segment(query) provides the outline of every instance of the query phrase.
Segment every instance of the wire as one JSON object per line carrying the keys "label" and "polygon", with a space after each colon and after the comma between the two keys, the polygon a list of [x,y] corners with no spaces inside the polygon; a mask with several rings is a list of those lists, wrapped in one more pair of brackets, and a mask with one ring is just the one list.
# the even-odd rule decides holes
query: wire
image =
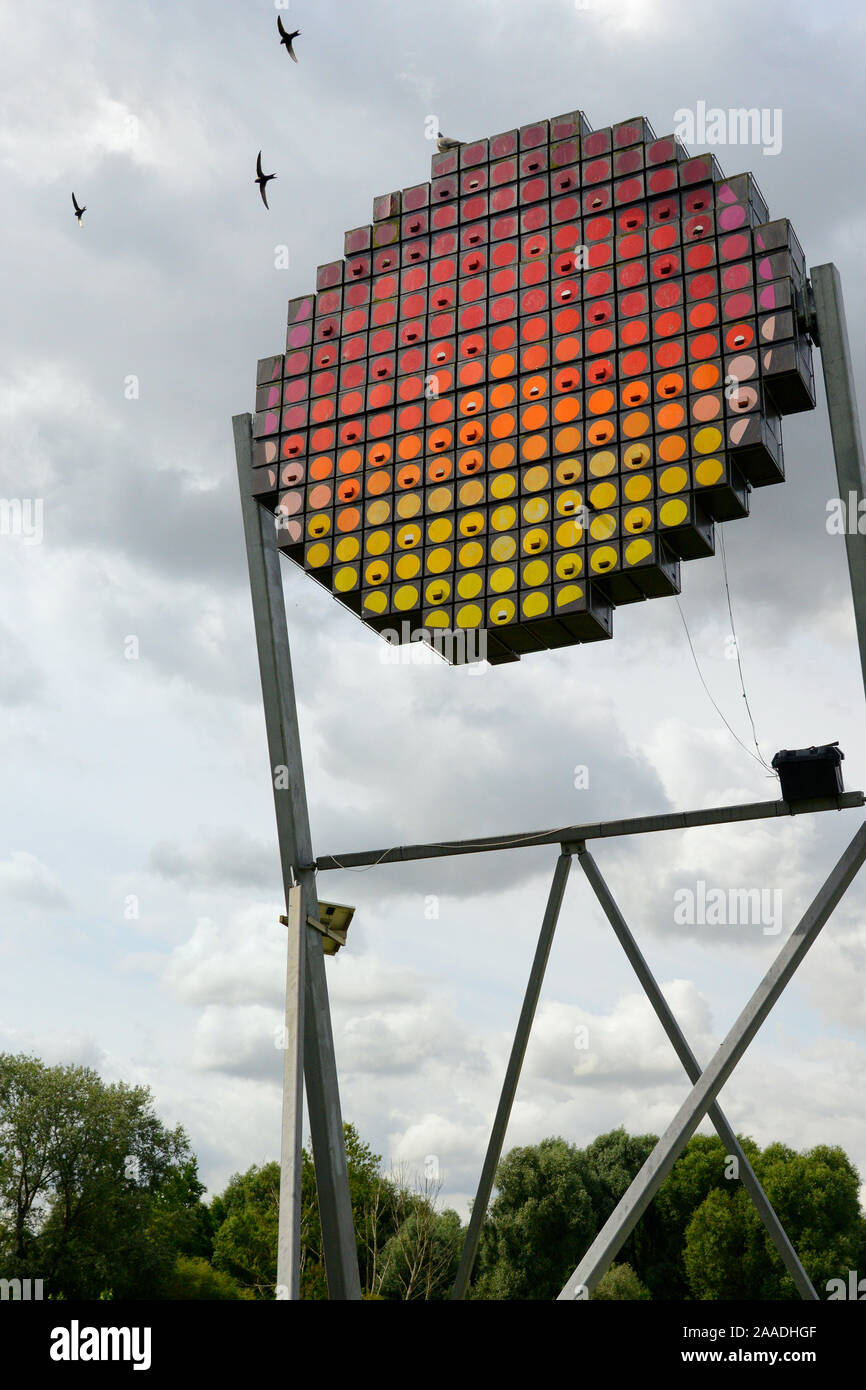
{"label": "wire", "polygon": [[[487,841],[486,844],[493,848],[505,848],[517,846],[539,840],[543,837],[556,836],[575,828],[573,824],[532,833],[514,838],[505,838]],[[439,842],[433,847],[440,848],[462,848],[467,842]],[[485,848],[485,844],[478,847]]]}
{"label": "wire", "polygon": [[767,765],[760,755],[756,756],[748,746],[744,744],[725,717],[712,695],[701,672],[686,620],[678,596],[676,602],[682,621],[693,660],[701,683],[711,703],[731,735],[747,754],[766,769]]}
{"label": "wire", "polygon": [[400,848],[400,846],[395,846],[384,850],[377,860],[369,864],[352,866],[345,865],[334,855],[327,856],[337,868],[346,872],[364,872],[368,870],[379,866],[383,861],[387,855]]}
{"label": "wire", "polygon": [[[556,837],[576,828],[574,824],[535,832],[513,838],[490,839],[479,845],[476,841],[444,842],[430,842],[429,847],[433,849],[466,849],[471,852],[466,846],[473,845],[480,850],[491,849],[502,849],[523,845],[549,837]],[[402,850],[403,846],[398,845],[382,851],[381,855],[372,863],[360,866],[350,866],[342,864],[334,855],[325,856],[337,867],[347,872],[362,872],[381,864],[387,855]],[[400,860],[396,862],[414,862]]]}
{"label": "wire", "polygon": [[[745,687],[744,676],[735,626],[727,568],[723,531],[720,526],[719,532],[723,570],[728,609],[735,648],[742,692],[751,726],[756,754],[741,740],[725,717],[712,695],[702,674],[683,610],[678,596],[676,601],[694,663],[701,683],[711,703],[725,726],[742,749],[763,767],[770,776],[778,780],[778,774],[766,761],[761,752],[754,721]],[[575,828],[571,825],[533,833],[511,839],[502,838],[488,843],[490,849],[501,849],[523,845],[546,837],[555,836]],[[359,866],[344,865],[333,855],[328,857],[334,865],[345,872],[364,872],[381,864],[388,854],[397,852],[403,846],[394,846],[383,851],[373,863]],[[431,848],[442,849],[463,849],[467,841],[457,842],[431,842]]]}
{"label": "wire", "polygon": [[747,695],[738,639],[736,633],[727,568],[724,535],[723,528],[719,527],[719,532],[722,563],[728,609],[742,692],[750,722],[756,750],[764,766],[775,775],[774,770],[770,768],[763,757],[759,744],[754,720]]}

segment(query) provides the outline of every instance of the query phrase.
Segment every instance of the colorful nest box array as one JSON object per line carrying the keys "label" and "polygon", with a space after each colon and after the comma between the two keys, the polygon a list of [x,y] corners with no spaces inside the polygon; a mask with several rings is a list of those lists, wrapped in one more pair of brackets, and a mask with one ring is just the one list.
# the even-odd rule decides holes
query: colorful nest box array
{"label": "colorful nest box array", "polygon": [[374,199],[372,224],[345,233],[344,258],[319,267],[316,291],[289,303],[286,352],[259,361],[250,491],[275,514],[279,548],[367,624],[392,639],[483,631],[489,661],[508,661],[530,651],[611,637],[614,606],[680,591],[680,562],[714,553],[714,523],[748,515],[750,490],[784,480],[781,416],[815,406],[811,349],[804,330],[805,258],[788,220],[773,220],[751,174],[725,178],[712,154],[691,157],[675,137],[657,138],[643,117],[594,132],[579,111],[434,154],[431,181]]}

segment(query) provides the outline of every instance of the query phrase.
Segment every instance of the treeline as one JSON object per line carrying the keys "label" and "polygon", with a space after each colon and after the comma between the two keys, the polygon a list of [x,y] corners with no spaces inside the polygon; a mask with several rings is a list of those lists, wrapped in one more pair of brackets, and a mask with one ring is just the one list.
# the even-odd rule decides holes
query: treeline
{"label": "treeline", "polygon": [[[43,1279],[45,1297],[67,1299],[274,1299],[280,1168],[275,1161],[233,1176],[223,1193],[206,1203],[194,1156],[183,1128],[167,1129],[158,1118],[148,1088],[106,1084],[90,1068],[46,1066],[34,1057],[0,1054],[0,1279]],[[797,1294],[719,1139],[694,1136],[593,1297],[613,1299],[789,1299]],[[657,1138],[616,1130],[582,1149],[557,1137],[510,1151],[501,1161],[469,1296],[482,1299],[553,1299],[653,1148]],[[384,1172],[379,1158],[349,1124],[345,1130],[357,1252],[365,1298],[389,1300],[442,1300],[449,1296],[465,1231],[456,1212],[441,1207],[437,1182],[411,1183],[407,1172]],[[858,1202],[859,1175],[840,1147],[819,1146],[802,1155],[778,1143],[763,1149],[743,1138],[742,1145],[821,1298],[830,1280],[866,1268],[866,1224]],[[302,1298],[327,1298],[314,1168],[304,1150],[302,1181]]]}
{"label": "treeline", "polygon": [[[34,1057],[0,1054],[0,1280],[42,1280],[45,1297],[67,1299],[271,1299],[275,1298],[280,1166],[275,1161],[234,1176],[224,1191],[206,1204],[195,1157],[183,1128],[169,1129],[159,1120],[148,1088],[104,1083],[94,1070],[73,1066],[48,1067]],[[382,1174],[380,1160],[348,1124],[345,1133],[360,1270],[366,1297],[398,1300],[444,1298],[455,1274],[462,1226],[456,1212],[438,1210],[438,1191],[429,1184],[414,1187],[403,1173]],[[305,1149],[302,1176],[302,1295],[314,1299],[327,1297],[314,1168]]]}
{"label": "treeline", "polygon": [[[733,1161],[718,1138],[695,1135],[623,1247],[594,1296],[662,1300],[785,1300],[799,1297],[745,1189],[735,1176]],[[658,1142],[655,1135],[630,1136],[620,1129],[601,1136],[583,1150],[558,1137],[508,1152],[497,1169],[497,1193],[484,1230],[473,1295],[490,1299],[554,1299]],[[741,1145],[817,1291],[824,1298],[828,1280],[866,1267],[866,1221],[860,1208],[858,1172],[840,1147],[818,1146],[801,1155],[781,1143],[761,1148],[741,1135]]]}

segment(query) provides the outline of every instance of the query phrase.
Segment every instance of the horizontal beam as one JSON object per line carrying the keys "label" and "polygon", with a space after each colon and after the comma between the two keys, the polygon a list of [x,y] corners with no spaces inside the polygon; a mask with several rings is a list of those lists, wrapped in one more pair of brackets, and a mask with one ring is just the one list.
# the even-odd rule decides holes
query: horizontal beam
{"label": "horizontal beam", "polygon": [[799,801],[795,803],[777,800],[580,825],[573,825],[556,829],[462,840],[449,843],[438,842],[318,857],[314,866],[318,871],[352,868],[555,844],[560,844],[566,853],[577,852],[579,844],[590,839],[610,838],[644,833],[862,807],[866,802],[863,792],[855,791],[831,797]]}

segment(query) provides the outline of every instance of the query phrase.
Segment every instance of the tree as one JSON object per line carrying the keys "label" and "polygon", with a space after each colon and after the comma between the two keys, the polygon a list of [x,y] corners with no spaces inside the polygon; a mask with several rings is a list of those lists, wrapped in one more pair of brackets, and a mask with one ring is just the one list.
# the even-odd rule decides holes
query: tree
{"label": "tree", "polygon": [[[381,1174],[381,1156],[373,1152],[370,1145],[361,1139],[354,1125],[347,1122],[344,1127],[350,1197],[362,1290],[378,1293],[377,1272],[380,1252],[399,1224],[398,1206],[392,1184]],[[315,1169],[311,1159],[308,1166],[307,1209],[307,1240],[311,1274],[317,1267],[322,1285],[326,1289]]]}
{"label": "tree", "polygon": [[168,1214],[195,1209],[203,1192],[186,1136],[180,1127],[170,1131],[158,1120],[148,1088],[104,1083],[94,1070],[75,1066],[48,1067],[34,1057],[1,1054],[0,1059],[0,1254],[11,1277],[41,1277],[50,1295],[67,1298],[158,1297],[173,1270],[183,1237]]}
{"label": "tree", "polygon": [[[459,1254],[460,1223],[456,1213],[435,1211],[436,1192],[428,1188],[412,1192],[402,1175],[387,1177],[381,1173],[381,1159],[348,1123],[344,1127],[350,1195],[363,1296],[376,1299],[445,1298],[456,1269],[455,1248]],[[275,1296],[280,1175],[279,1164],[273,1162],[232,1177],[224,1193],[213,1199],[209,1212],[213,1228],[213,1264],[259,1300]],[[314,1164],[306,1148],[302,1149],[301,1234],[301,1299],[326,1299],[328,1295]]]}
{"label": "tree", "polygon": [[0,1247],[15,1276],[19,1271],[26,1274],[30,1255],[35,1248],[36,1234],[54,1181],[56,1156],[55,1117],[59,1102],[57,1078],[35,1058],[0,1053]]}
{"label": "tree", "polygon": [[618,1300],[650,1300],[651,1296],[648,1289],[640,1280],[630,1265],[626,1263],[611,1265],[602,1277],[591,1296],[593,1300],[611,1301]]}
{"label": "tree", "polygon": [[[604,1225],[657,1143],[656,1137],[650,1134],[631,1136],[621,1127],[597,1138],[582,1152],[584,1179],[592,1201],[596,1234]],[[660,1258],[667,1242],[667,1235],[656,1207],[653,1203],[638,1223],[619,1253],[622,1261],[635,1269],[644,1269]]]}
{"label": "tree", "polygon": [[[634,1265],[650,1290],[653,1300],[680,1300],[694,1296],[684,1257],[687,1229],[696,1212],[712,1191],[729,1194],[739,1185],[727,1176],[728,1160],[723,1143],[717,1136],[693,1135],[660,1189],[652,1205],[662,1235],[658,1245],[646,1261],[638,1260]],[[759,1150],[750,1139],[739,1137],[744,1151],[753,1167]],[[711,1209],[721,1213],[721,1205]]]}
{"label": "tree", "polygon": [[[275,1161],[233,1176],[223,1194],[212,1201],[210,1211],[213,1230],[213,1260],[215,1267],[228,1273],[258,1299],[273,1299],[276,1290],[280,1173],[279,1164]],[[350,1195],[363,1288],[372,1288],[371,1274],[378,1252],[395,1229],[390,1191],[379,1173],[380,1159],[359,1136],[353,1125],[344,1125]],[[328,1296],[314,1163],[306,1147],[302,1151],[301,1220],[301,1298],[325,1300]]]}
{"label": "tree", "polygon": [[[148,1088],[106,1083],[91,1069],[73,1066],[48,1067],[35,1057],[0,1054],[0,1265],[6,1278],[42,1278],[49,1298],[271,1300],[276,1294],[280,1169],[275,1161],[232,1176],[224,1192],[205,1205],[195,1158],[182,1128],[169,1129],[159,1120]],[[694,1135],[592,1295],[597,1300],[696,1299],[793,1299],[797,1293],[720,1139]],[[560,1137],[512,1150],[498,1164],[495,1199],[485,1219],[471,1298],[554,1299],[656,1145],[654,1135],[630,1136],[620,1127],[580,1149]],[[447,1299],[454,1278],[464,1235],[457,1212],[439,1207],[440,1182],[411,1183],[405,1170],[383,1174],[380,1158],[349,1124],[344,1126],[350,1196],[363,1298],[406,1301]],[[780,1143],[762,1150],[747,1136],[739,1141],[820,1296],[832,1280],[866,1268],[866,1221],[860,1209],[858,1172],[840,1147],[820,1145],[801,1154]],[[328,1297],[314,1162],[306,1147],[301,1153],[301,1298]]]}
{"label": "tree", "polygon": [[546,1139],[534,1146],[512,1149],[500,1163],[496,1175],[497,1194],[483,1229],[478,1263],[479,1274],[473,1289],[473,1297],[492,1299],[554,1299],[597,1231],[584,1158],[579,1149],[559,1137]]}
{"label": "tree", "polygon": [[[864,1222],[858,1202],[859,1177],[857,1171],[840,1147],[818,1146],[802,1154],[778,1143],[750,1156],[757,1176],[820,1296],[830,1278],[844,1276],[862,1260]],[[727,1183],[729,1191],[712,1190],[693,1214],[685,1234],[684,1263],[692,1296],[701,1299],[794,1299],[798,1293],[744,1188]]]}
{"label": "tree", "polygon": [[166,1290],[166,1297],[173,1300],[251,1300],[253,1295],[228,1274],[215,1268],[205,1259],[180,1255]]}
{"label": "tree", "polygon": [[397,1170],[383,1187],[386,1191],[389,1187],[388,1219],[391,1226],[396,1228],[382,1249],[381,1256],[372,1269],[371,1291],[380,1297],[406,1301],[447,1299],[457,1271],[463,1234],[459,1216],[452,1210],[437,1211],[442,1179],[426,1179],[411,1187],[405,1171]]}
{"label": "tree", "polygon": [[274,1299],[276,1288],[280,1169],[277,1161],[260,1166],[252,1165],[245,1173],[233,1175],[223,1194],[212,1199],[210,1211],[213,1228],[213,1266],[231,1276],[250,1296],[260,1299]]}
{"label": "tree", "polygon": [[[797,1293],[720,1138],[694,1135],[618,1255],[623,1264],[608,1270],[592,1297],[649,1297],[662,1300],[703,1299],[793,1299]],[[484,1227],[472,1297],[554,1299],[656,1144],[653,1135],[629,1136],[621,1129],[599,1137],[582,1151],[556,1138],[528,1148],[512,1150],[501,1162],[496,1176],[497,1194]],[[831,1278],[846,1278],[848,1270],[866,1268],[866,1222],[858,1206],[858,1173],[841,1149],[821,1145],[801,1155],[779,1143],[762,1150],[747,1136],[738,1140],[819,1293]]]}
{"label": "tree", "polygon": [[171,1246],[180,1255],[193,1257],[209,1261],[212,1255],[213,1231],[210,1210],[201,1199],[206,1188],[198,1179],[196,1158],[192,1158],[177,1166],[162,1183],[153,1200],[148,1228],[149,1239]]}
{"label": "tree", "polygon": [[699,1299],[748,1299],[755,1296],[751,1291],[754,1274],[748,1246],[748,1215],[745,1208],[751,1200],[740,1186],[729,1192],[713,1187],[695,1213],[687,1228],[683,1258],[692,1297]]}
{"label": "tree", "polygon": [[[653,1135],[630,1136],[621,1128],[596,1138],[584,1151],[559,1139],[548,1139],[535,1146],[511,1151],[500,1164],[495,1181],[498,1193],[483,1231],[473,1296],[489,1298],[555,1298],[599,1229],[603,1226],[657,1142]],[[652,1210],[645,1215],[623,1247],[622,1255],[636,1268],[665,1241],[656,1215]]]}

